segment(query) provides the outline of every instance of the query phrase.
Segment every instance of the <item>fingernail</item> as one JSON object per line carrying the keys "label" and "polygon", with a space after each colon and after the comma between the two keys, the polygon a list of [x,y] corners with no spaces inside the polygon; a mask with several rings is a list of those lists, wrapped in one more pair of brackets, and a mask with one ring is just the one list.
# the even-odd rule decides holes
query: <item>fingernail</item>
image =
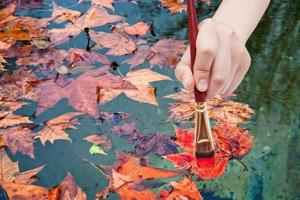
{"label": "fingernail", "polygon": [[198,83],[197,85],[197,89],[202,92],[205,92],[207,89],[208,85],[206,80],[205,79],[201,79]]}

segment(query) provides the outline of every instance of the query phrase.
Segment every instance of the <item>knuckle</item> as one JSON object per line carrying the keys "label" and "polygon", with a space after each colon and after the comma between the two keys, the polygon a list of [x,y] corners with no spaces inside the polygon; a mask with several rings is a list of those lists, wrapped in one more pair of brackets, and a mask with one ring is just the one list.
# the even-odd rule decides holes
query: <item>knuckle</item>
{"label": "knuckle", "polygon": [[195,67],[194,71],[196,72],[194,73],[206,73],[210,72],[210,66],[198,66],[200,67]]}
{"label": "knuckle", "polygon": [[215,83],[220,84],[224,83],[226,80],[226,75],[222,74],[216,74],[216,75],[212,77],[212,81]]}
{"label": "knuckle", "polygon": [[212,18],[209,18],[202,20],[198,25],[199,30],[202,26],[204,26],[209,25],[213,23],[213,19]]}

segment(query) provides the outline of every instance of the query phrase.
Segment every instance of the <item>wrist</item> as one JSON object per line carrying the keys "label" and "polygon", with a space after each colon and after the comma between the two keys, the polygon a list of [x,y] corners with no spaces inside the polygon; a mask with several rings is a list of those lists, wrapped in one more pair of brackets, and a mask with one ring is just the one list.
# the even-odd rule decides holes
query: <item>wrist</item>
{"label": "wrist", "polygon": [[241,41],[242,43],[246,44],[247,40],[249,39],[250,33],[249,34],[247,30],[244,30],[240,28],[241,27],[235,25],[235,24],[230,22],[226,17],[222,17],[219,15],[215,15],[211,18],[217,23],[223,24],[223,25],[231,28],[236,34]]}

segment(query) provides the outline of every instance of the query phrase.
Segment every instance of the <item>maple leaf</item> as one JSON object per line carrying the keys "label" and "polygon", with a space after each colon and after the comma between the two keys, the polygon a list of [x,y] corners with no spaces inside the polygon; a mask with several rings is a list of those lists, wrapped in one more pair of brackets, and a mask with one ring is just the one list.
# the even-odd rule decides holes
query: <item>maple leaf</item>
{"label": "maple leaf", "polygon": [[96,5],[93,5],[88,9],[87,13],[79,17],[71,17],[71,19],[69,15],[58,15],[63,18],[59,20],[61,20],[66,19],[64,20],[69,20],[73,23],[70,23],[66,24],[65,28],[53,29],[49,30],[48,33],[50,40],[52,44],[57,45],[61,44],[66,41],[70,39],[70,37],[74,37],[78,35],[83,31],[88,30],[90,30],[86,28],[90,28],[102,26],[109,23],[113,23],[119,21],[123,19],[124,18],[116,15],[110,15],[105,9],[101,7]]}
{"label": "maple leaf", "polygon": [[121,77],[111,74],[108,70],[110,66],[105,66],[100,68],[86,72],[78,77],[73,81],[62,89],[55,81],[51,80],[46,81],[38,84],[37,89],[40,93],[38,101],[37,115],[49,108],[53,107],[58,101],[64,98],[68,98],[69,104],[79,111],[89,114],[97,118],[99,117],[98,103],[97,92],[97,88],[105,88],[130,89],[132,90],[136,88],[127,81],[121,79]]}
{"label": "maple leaf", "polygon": [[143,45],[139,46],[137,50],[132,57],[125,61],[124,62],[124,63],[130,64],[132,68],[133,68],[141,64],[147,60],[149,60],[151,65],[152,66],[157,65],[161,67],[164,66],[172,68],[174,68],[179,61],[180,57],[184,52],[186,49],[185,41],[183,40],[169,39],[163,39],[158,42],[152,46],[150,47],[146,45]]}
{"label": "maple leaf", "polygon": [[132,39],[116,29],[113,29],[112,33],[102,32],[91,32],[91,39],[100,47],[109,48],[109,51],[106,53],[107,55],[120,56],[129,54],[136,50],[136,45]]}
{"label": "maple leaf", "polygon": [[254,136],[250,135],[248,130],[244,130],[239,127],[235,125],[223,124],[218,124],[214,127],[213,132],[214,130],[214,135],[218,143],[220,150],[224,152],[227,156],[235,158],[240,159],[245,156],[248,152],[253,146],[253,142]]}
{"label": "maple leaf", "polygon": [[148,134],[144,134],[136,129],[135,126],[135,122],[130,122],[132,123],[125,123],[124,125],[120,126],[114,126],[112,130],[115,133],[123,137],[127,137],[128,143],[134,143],[135,145],[135,150],[132,154],[139,156],[144,156],[151,152],[155,153],[159,155],[164,155],[178,152],[176,148],[177,146],[168,136],[158,133]]}
{"label": "maple leaf", "polygon": [[127,97],[140,102],[147,103],[154,105],[158,105],[158,103],[155,96],[155,89],[148,84],[152,82],[164,80],[172,80],[168,77],[153,71],[149,69],[142,69],[140,70],[128,72],[126,77],[122,79],[131,84],[136,88],[134,89],[109,89],[111,88],[105,89],[101,89],[99,95],[100,95],[99,99],[101,104],[104,104],[110,101],[116,97],[123,92]]}
{"label": "maple leaf", "polygon": [[95,135],[91,135],[84,138],[84,140],[85,140],[95,145],[103,145],[103,150],[106,151],[110,150],[112,146],[112,144],[111,140],[108,136],[99,134],[93,134]]}
{"label": "maple leaf", "polygon": [[24,116],[12,114],[12,112],[3,112],[5,113],[0,112],[0,127],[3,128],[7,128],[7,127],[16,125],[21,124],[27,124],[34,123],[26,116]]}
{"label": "maple leaf", "polygon": [[15,101],[16,99],[20,99],[25,98],[35,100],[36,96],[35,97],[36,93],[32,90],[32,85],[33,83],[37,83],[39,81],[35,76],[34,72],[32,70],[28,69],[21,69],[19,70],[15,70],[12,74],[6,73],[8,74],[3,74],[0,79],[0,96],[2,100],[7,101]]}
{"label": "maple leaf", "polygon": [[217,178],[221,176],[224,172],[226,168],[229,158],[225,156],[222,152],[217,149],[216,148],[214,157],[210,158],[196,158],[194,155],[194,149],[193,142],[194,134],[193,130],[186,131],[181,129],[177,129],[176,138],[176,142],[186,151],[184,152],[175,154],[171,154],[162,156],[171,162],[177,167],[181,169],[185,169],[191,171],[197,175],[199,179],[205,180],[208,179]]}
{"label": "maple leaf", "polygon": [[[15,13],[16,6],[16,2],[13,3],[7,7],[0,10],[0,41],[2,41],[1,45],[1,49],[8,49],[11,46],[17,41],[28,41],[34,38],[46,39],[46,34],[45,28],[49,23],[49,19],[45,18],[44,19],[40,19],[29,17],[17,17],[13,16],[14,11]],[[7,46],[5,47],[3,48],[3,46]]]}
{"label": "maple leaf", "polygon": [[[222,98],[219,96],[207,100],[207,106],[209,117],[217,120],[222,122],[233,123],[246,123],[251,116],[254,112],[250,107],[246,104],[241,103],[232,101],[228,99]],[[169,98],[182,101],[184,103],[172,103],[169,108],[171,114],[168,119],[173,120],[183,121],[190,120],[194,118],[194,97],[193,93],[190,93],[184,90],[177,93],[166,96],[165,98]]]}
{"label": "maple leaf", "polygon": [[82,115],[82,113],[74,112],[70,112],[45,122],[45,128],[38,132],[35,138],[39,138],[42,144],[45,145],[46,141],[50,141],[52,144],[56,140],[66,140],[71,141],[71,140],[68,135],[65,131],[65,129],[76,129],[75,125],[80,123],[79,122],[79,121],[75,119],[73,119],[79,115]]}
{"label": "maple leaf", "polygon": [[115,1],[113,0],[79,0],[78,3],[81,3],[85,1],[90,1],[94,4],[108,8],[113,10],[113,5],[111,4]]}
{"label": "maple leaf", "polygon": [[182,2],[183,4],[184,0],[162,0],[162,6],[167,7],[169,8],[171,13],[173,14],[174,13],[183,12],[181,11],[186,11],[187,9],[186,5],[182,5]]}
{"label": "maple leaf", "polygon": [[198,200],[203,200],[203,198],[198,190],[197,186],[192,180],[185,176],[184,177],[182,180],[178,181],[174,181],[170,182],[170,183],[172,187],[170,191],[166,191],[162,190],[158,193],[160,193],[160,198],[164,199],[165,200],[189,199]]}
{"label": "maple leaf", "polygon": [[34,146],[33,148],[34,139],[33,141],[34,134],[31,130],[25,127],[16,127],[12,128],[0,130],[0,137],[2,137],[4,144],[2,144],[8,146],[9,150],[14,154],[18,152],[23,153],[21,154],[27,155],[34,159],[35,158],[34,153]]}
{"label": "maple leaf", "polygon": [[[184,0],[162,0],[162,6],[170,8],[169,9],[171,14],[178,13],[184,11],[188,10],[187,9],[187,5],[182,3],[184,3]],[[204,2],[208,5],[210,5],[211,1],[212,0],[199,0],[199,2]]]}
{"label": "maple leaf", "polygon": [[80,17],[81,13],[81,12],[74,10],[68,9],[58,5],[53,1],[52,2],[52,7],[53,5],[52,12],[52,20],[56,22],[57,23],[62,23],[67,20],[76,20],[76,18]]}
{"label": "maple leaf", "polygon": [[212,133],[216,143],[215,156],[212,158],[195,158],[194,153],[194,144],[193,146],[194,135],[193,130],[186,131],[181,129],[177,129],[176,138],[176,142],[186,151],[178,154],[170,154],[163,157],[172,162],[176,167],[182,168],[190,170],[194,173],[201,179],[206,179],[217,178],[221,176],[224,172],[226,168],[227,164],[229,160],[234,158],[241,159],[249,150],[253,145],[253,136],[249,135],[249,132],[240,128],[237,125],[217,124],[212,131]]}
{"label": "maple leaf", "polygon": [[116,156],[117,156],[118,163],[114,166],[108,166],[96,165],[88,161],[92,165],[102,172],[110,181],[109,186],[105,189],[99,192],[97,195],[98,198],[106,198],[110,190],[118,193],[122,199],[131,199],[133,193],[137,198],[141,195],[146,196],[142,194],[144,193],[150,196],[147,197],[153,197],[156,195],[150,190],[134,191],[137,185],[141,183],[145,180],[162,178],[166,178],[175,177],[181,175],[181,173],[176,171],[162,169],[150,166],[145,158],[141,158],[135,157],[125,154],[121,152],[117,152]]}
{"label": "maple leaf", "polygon": [[[0,53],[0,73],[2,71],[6,71],[5,66],[4,68],[3,63],[6,63],[6,61],[2,56]],[[1,43],[0,45],[1,46]],[[1,47],[0,48],[1,50]]]}
{"label": "maple leaf", "polygon": [[128,33],[128,34],[135,35],[143,35],[147,33],[150,27],[145,23],[143,22],[139,22],[131,26],[124,27],[124,31]]}
{"label": "maple leaf", "polygon": [[7,127],[16,125],[21,124],[29,124],[33,122],[26,116],[16,115],[12,113],[21,107],[27,103],[22,102],[8,101],[3,101],[4,99],[5,98],[0,96],[0,127],[3,128],[7,128]]}
{"label": "maple leaf", "polygon": [[78,200],[86,200],[87,198],[86,194],[84,193],[80,187],[76,184],[72,175],[68,172],[66,177],[59,185],[55,187],[50,190],[48,195],[49,200],[63,199]]}
{"label": "maple leaf", "polygon": [[3,187],[7,194],[9,199],[16,200],[14,199],[42,200],[50,200],[48,197],[48,189],[43,187],[32,185],[17,183],[7,182],[5,183],[1,183],[2,188]]}
{"label": "maple leaf", "polygon": [[10,160],[4,149],[5,148],[0,148],[0,184],[7,182],[21,183],[24,184],[30,184],[36,181],[37,180],[36,176],[44,167],[45,166],[41,166],[37,168],[30,170],[22,172],[21,173],[18,164],[18,162],[14,162]]}

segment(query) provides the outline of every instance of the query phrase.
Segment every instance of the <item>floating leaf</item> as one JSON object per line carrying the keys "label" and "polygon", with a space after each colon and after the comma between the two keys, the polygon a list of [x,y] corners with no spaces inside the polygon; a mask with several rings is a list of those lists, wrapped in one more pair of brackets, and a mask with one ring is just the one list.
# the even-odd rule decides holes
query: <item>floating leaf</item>
{"label": "floating leaf", "polygon": [[74,125],[79,124],[79,121],[73,118],[77,117],[78,115],[82,115],[82,113],[74,112],[70,112],[45,122],[45,126],[42,130],[38,132],[35,138],[39,138],[42,144],[45,145],[46,141],[48,141],[52,143],[56,140],[66,140],[71,141],[71,140],[68,135],[65,131],[65,129],[75,129]]}
{"label": "floating leaf", "polygon": [[54,200],[58,199],[67,200],[67,199],[72,200],[86,200],[87,198],[86,194],[84,193],[80,187],[76,184],[74,179],[72,175],[68,172],[67,175],[67,177],[57,186],[53,188],[49,191],[49,200]]}
{"label": "floating leaf", "polygon": [[164,199],[165,200],[175,200],[186,199],[199,200],[203,200],[203,198],[198,190],[197,186],[192,180],[185,176],[182,180],[178,181],[174,181],[170,182],[172,189],[169,191],[160,190],[160,198]]}
{"label": "floating leaf", "polygon": [[34,146],[33,148],[34,139],[33,141],[34,134],[31,130],[25,127],[16,127],[12,128],[0,130],[0,137],[2,137],[4,144],[2,145],[6,145],[13,154],[15,154],[18,152],[22,153],[22,154],[30,156],[31,158],[35,158],[34,153]]}
{"label": "floating leaf", "polygon": [[44,166],[39,167],[34,169],[23,172],[20,172],[18,164],[18,162],[14,162],[10,160],[5,151],[3,147],[0,150],[0,184],[7,182],[21,183],[26,184],[30,184],[36,181],[37,179],[35,176],[42,170]]}
{"label": "floating leaf", "polygon": [[136,35],[143,35],[147,33],[150,27],[145,23],[143,22],[139,22],[131,26],[124,27],[125,32],[129,33],[127,34]]}

